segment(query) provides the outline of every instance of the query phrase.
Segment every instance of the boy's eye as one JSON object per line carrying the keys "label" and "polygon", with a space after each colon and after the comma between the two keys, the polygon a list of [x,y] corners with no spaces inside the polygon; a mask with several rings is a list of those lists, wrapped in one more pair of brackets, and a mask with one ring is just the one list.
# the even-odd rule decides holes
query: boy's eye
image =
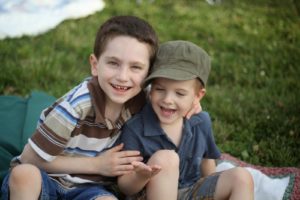
{"label": "boy's eye", "polygon": [[131,69],[137,70],[141,70],[143,68],[140,66],[136,65],[131,67],[133,68]]}
{"label": "boy's eye", "polygon": [[176,94],[179,96],[186,96],[187,94],[187,92],[185,91],[180,90],[176,91]]}
{"label": "boy's eye", "polygon": [[177,92],[177,95],[180,96],[185,96],[185,94],[180,92]]}
{"label": "boy's eye", "polygon": [[153,88],[157,91],[163,91],[164,89],[159,87],[155,87]]}
{"label": "boy's eye", "polygon": [[108,61],[108,64],[111,65],[115,66],[119,64],[118,63],[114,61]]}

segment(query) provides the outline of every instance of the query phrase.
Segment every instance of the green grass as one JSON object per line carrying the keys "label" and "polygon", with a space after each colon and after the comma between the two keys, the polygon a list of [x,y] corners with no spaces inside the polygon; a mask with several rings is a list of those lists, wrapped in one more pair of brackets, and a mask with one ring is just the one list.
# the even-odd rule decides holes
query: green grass
{"label": "green grass", "polygon": [[54,96],[59,97],[90,74],[88,58],[92,50],[95,34],[100,24],[113,15],[136,15],[149,21],[157,31],[161,42],[178,39],[191,41],[206,49],[212,58],[212,69],[207,88],[207,95],[202,102],[203,108],[211,113],[216,141],[222,151],[233,155],[253,164],[268,166],[300,166],[300,84],[299,80],[300,70],[300,6],[296,1],[288,0],[225,0],[220,4],[212,6],[208,4],[203,0],[199,1],[144,0],[139,4],[132,0],[122,1],[106,1],[106,6],[104,10],[87,18],[66,21],[53,30],[36,37],[23,37],[19,39],[8,39],[0,41],[0,94],[26,96],[33,90],[42,90]]}

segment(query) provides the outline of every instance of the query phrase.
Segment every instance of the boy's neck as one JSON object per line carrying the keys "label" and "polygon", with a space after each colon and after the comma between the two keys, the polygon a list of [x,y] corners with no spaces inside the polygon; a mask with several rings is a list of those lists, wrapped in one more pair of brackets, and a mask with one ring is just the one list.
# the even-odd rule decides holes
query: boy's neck
{"label": "boy's neck", "polygon": [[184,121],[182,117],[181,119],[171,124],[162,124],[161,122],[161,127],[167,135],[177,147],[179,146],[182,136],[183,123]]}
{"label": "boy's neck", "polygon": [[108,119],[113,122],[116,122],[117,120],[120,116],[122,110],[124,106],[124,104],[108,103],[108,101],[105,107],[105,112],[104,117]]}

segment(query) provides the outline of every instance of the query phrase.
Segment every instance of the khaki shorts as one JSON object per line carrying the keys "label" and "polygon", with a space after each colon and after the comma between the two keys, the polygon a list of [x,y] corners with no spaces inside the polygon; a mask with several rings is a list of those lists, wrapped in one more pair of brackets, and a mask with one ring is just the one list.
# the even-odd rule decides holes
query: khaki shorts
{"label": "khaki shorts", "polygon": [[[180,200],[213,200],[217,182],[219,177],[221,173],[220,172],[216,172],[206,177],[203,177],[190,187],[186,188],[179,189],[177,199]],[[139,193],[131,197],[126,198],[126,200],[146,200],[146,190],[144,189]]]}

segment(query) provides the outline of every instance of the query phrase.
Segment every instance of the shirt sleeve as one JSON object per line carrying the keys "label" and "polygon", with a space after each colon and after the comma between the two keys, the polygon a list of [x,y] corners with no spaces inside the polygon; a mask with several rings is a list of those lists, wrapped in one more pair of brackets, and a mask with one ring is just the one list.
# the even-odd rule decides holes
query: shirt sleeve
{"label": "shirt sleeve", "polygon": [[50,107],[42,112],[37,128],[33,136],[29,140],[28,142],[38,155],[45,160],[50,161],[54,159],[56,155],[60,154],[64,149],[70,139],[72,133],[78,123],[79,120],[83,118],[87,114],[83,111],[82,107],[87,108],[86,104],[90,104],[90,99],[85,90],[85,93],[80,93],[80,90],[76,89],[78,90],[73,90],[66,95],[61,98],[57,101]]}
{"label": "shirt sleeve", "polygon": [[206,141],[206,150],[204,156],[204,158],[211,159],[216,159],[220,157],[221,155],[220,151],[215,142],[215,141],[212,128],[212,124],[211,119],[208,113],[207,112],[204,116],[204,122],[205,126],[204,129]]}
{"label": "shirt sleeve", "polygon": [[121,135],[119,139],[119,143],[123,143],[124,145],[124,150],[137,150],[141,152],[141,154],[143,150],[142,139],[143,132],[142,131],[142,122],[140,122],[140,119],[138,115],[135,116],[123,125],[122,131]]}

